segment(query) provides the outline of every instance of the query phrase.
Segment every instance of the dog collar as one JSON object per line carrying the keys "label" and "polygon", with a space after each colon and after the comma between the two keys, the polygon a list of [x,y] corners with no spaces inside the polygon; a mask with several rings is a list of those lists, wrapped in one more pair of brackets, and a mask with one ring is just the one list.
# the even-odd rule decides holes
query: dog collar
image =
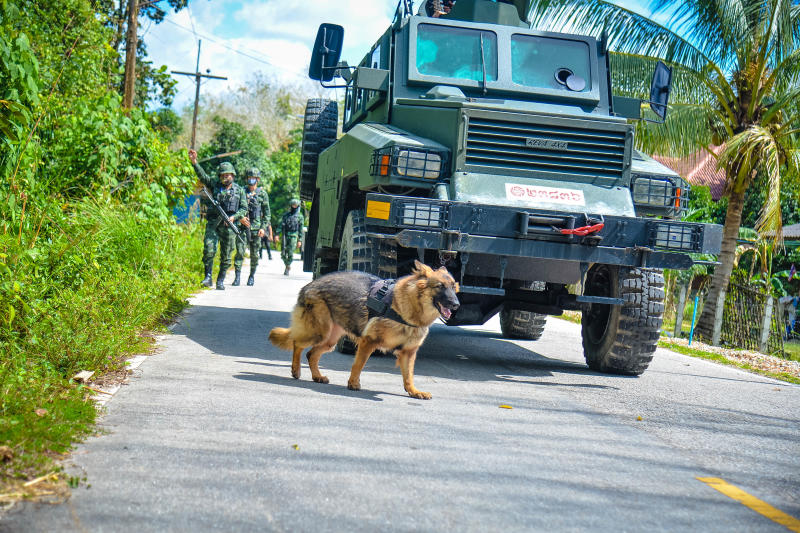
{"label": "dog collar", "polygon": [[420,327],[409,323],[402,318],[392,307],[394,287],[396,283],[396,279],[379,280],[371,285],[367,300],[368,314],[368,318],[381,317],[412,327]]}

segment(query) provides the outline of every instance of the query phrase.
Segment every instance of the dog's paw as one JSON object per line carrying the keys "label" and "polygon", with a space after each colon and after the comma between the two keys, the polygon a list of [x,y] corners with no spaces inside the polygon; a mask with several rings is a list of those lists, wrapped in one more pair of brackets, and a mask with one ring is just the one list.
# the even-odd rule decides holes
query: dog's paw
{"label": "dog's paw", "polygon": [[425,400],[429,400],[433,397],[430,393],[421,391],[415,389],[411,391],[408,391],[409,396],[413,397],[413,398]]}
{"label": "dog's paw", "polygon": [[298,366],[298,368],[294,368],[294,366],[291,371],[292,377],[295,379],[299,379],[301,376],[301,370]]}
{"label": "dog's paw", "polygon": [[352,390],[357,391],[361,389],[360,382],[361,381],[348,380],[348,389]]}
{"label": "dog's paw", "polygon": [[327,376],[321,376],[317,377],[312,377],[313,381],[319,383],[328,384],[329,382],[329,380]]}

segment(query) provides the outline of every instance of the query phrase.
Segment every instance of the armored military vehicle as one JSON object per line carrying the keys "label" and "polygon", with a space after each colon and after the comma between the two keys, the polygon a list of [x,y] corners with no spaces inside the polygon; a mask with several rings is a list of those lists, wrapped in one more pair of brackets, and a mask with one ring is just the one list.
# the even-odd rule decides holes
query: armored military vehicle
{"label": "armored military vehicle", "polygon": [[[446,323],[452,325],[482,324],[498,312],[504,337],[537,340],[543,333],[546,315],[559,315],[565,310],[581,310],[584,355],[590,368],[603,372],[640,375],[653,357],[662,322],[664,294],[663,268],[684,269],[692,265],[691,253],[718,253],[721,239],[721,227],[679,221],[688,201],[689,186],[674,172],[634,149],[634,119],[641,119],[642,100],[613,96],[605,39],[531,30],[525,22],[529,1],[458,0],[448,14],[415,15],[407,1],[402,1],[394,21],[355,68],[340,61],[344,30],[335,24],[322,24],[316,40],[308,75],[325,86],[344,88],[343,135],[337,139],[338,105],[334,100],[311,99],[306,108],[302,150],[301,197],[312,203],[303,268],[317,276],[331,271],[354,269],[392,278],[408,273],[416,258],[432,266],[445,265],[459,282],[461,307]],[[656,118],[666,115],[672,71],[659,63],[653,77],[649,103]]]}

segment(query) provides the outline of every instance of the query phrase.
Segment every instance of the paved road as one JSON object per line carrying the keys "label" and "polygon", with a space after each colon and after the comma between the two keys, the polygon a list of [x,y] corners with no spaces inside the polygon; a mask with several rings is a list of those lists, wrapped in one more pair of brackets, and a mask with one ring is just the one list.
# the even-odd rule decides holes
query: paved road
{"label": "paved road", "polygon": [[77,447],[69,470],[87,474],[90,486],[76,489],[66,505],[21,505],[0,521],[0,532],[285,531],[289,532],[360,531],[786,531],[785,527],[755,512],[696,478],[718,477],[794,517],[800,517],[800,388],[662,350],[642,378],[606,376],[589,371],[582,362],[578,326],[552,318],[539,342],[512,342],[499,338],[497,319],[482,327],[458,328],[435,326],[417,361],[416,386],[433,394],[431,402],[411,399],[403,392],[400,374],[389,357],[372,357],[362,376],[362,392],[347,391],[346,383],[351,357],[335,353],[323,356],[322,367],[332,382],[326,385],[311,382],[307,367],[299,382],[290,377],[290,355],[267,344],[266,333],[274,325],[285,325],[298,289],[310,279],[296,262],[293,275],[285,278],[278,260],[261,264],[256,286],[204,292],[196,297],[185,319],[160,341],[164,349],[147,360],[108,405],[102,424],[103,434]]}

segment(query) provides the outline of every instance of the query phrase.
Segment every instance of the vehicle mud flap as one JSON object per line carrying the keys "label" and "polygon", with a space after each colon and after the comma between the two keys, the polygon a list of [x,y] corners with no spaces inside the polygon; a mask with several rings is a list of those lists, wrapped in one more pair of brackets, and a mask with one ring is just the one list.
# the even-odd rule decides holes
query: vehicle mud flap
{"label": "vehicle mud flap", "polygon": [[582,313],[582,334],[585,359],[590,369],[605,373],[632,375],[640,375],[646,370],[652,359],[657,346],[663,320],[664,302],[664,280],[662,272],[656,269],[620,267],[609,265],[595,265],[588,271],[584,291],[585,295],[614,297],[624,299],[624,305],[591,304]]}

